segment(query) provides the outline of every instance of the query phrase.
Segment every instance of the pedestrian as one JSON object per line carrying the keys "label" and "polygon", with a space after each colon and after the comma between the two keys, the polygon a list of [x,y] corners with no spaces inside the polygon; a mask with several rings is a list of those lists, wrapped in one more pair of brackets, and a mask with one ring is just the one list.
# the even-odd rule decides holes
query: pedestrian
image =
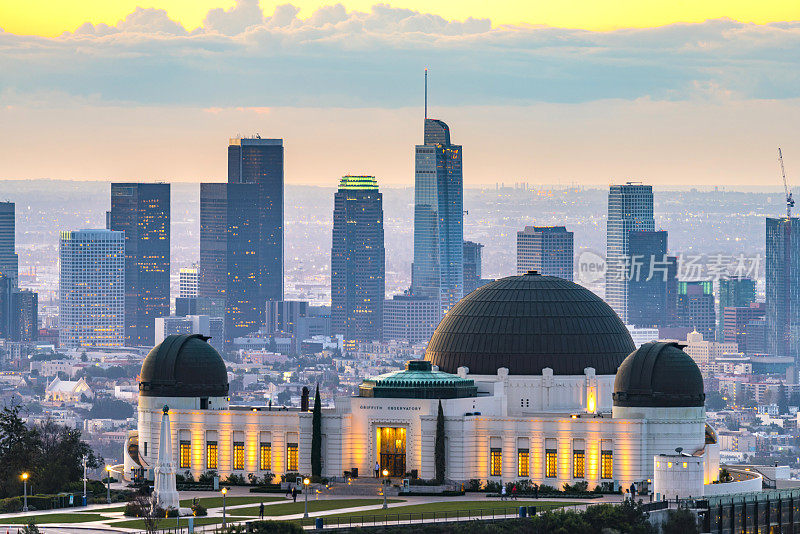
{"label": "pedestrian", "polygon": [[538,499],[539,488],[538,484],[534,484],[533,486],[534,494],[534,499]]}
{"label": "pedestrian", "polygon": [[293,486],[290,484],[288,484],[287,487],[287,491],[285,496],[287,499],[290,495],[292,491]]}
{"label": "pedestrian", "polygon": [[375,469],[375,477],[376,479],[379,478],[380,474],[380,466],[378,462],[376,460],[374,471]]}
{"label": "pedestrian", "polygon": [[517,487],[515,483],[512,488],[512,500],[517,500]]}
{"label": "pedestrian", "polygon": [[506,486],[504,485],[503,484],[501,491],[501,501],[502,501],[506,500],[507,492]]}
{"label": "pedestrian", "polygon": [[633,482],[630,486],[631,500],[634,501],[635,501],[636,493],[636,488]]}
{"label": "pedestrian", "polygon": [[296,502],[297,496],[299,492],[300,491],[296,488],[293,488],[292,490],[292,494],[293,502],[297,503]]}
{"label": "pedestrian", "polygon": [[263,501],[260,505],[259,510],[259,516],[263,521],[264,515],[264,504]]}

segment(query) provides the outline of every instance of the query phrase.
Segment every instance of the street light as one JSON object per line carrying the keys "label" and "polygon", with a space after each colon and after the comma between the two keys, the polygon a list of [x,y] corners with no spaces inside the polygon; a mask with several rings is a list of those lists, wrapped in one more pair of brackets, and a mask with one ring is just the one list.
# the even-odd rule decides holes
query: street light
{"label": "street light", "polygon": [[308,500],[308,487],[310,483],[310,479],[306,477],[303,481],[304,487],[305,505],[304,518],[308,518],[308,506],[307,508]]}
{"label": "street light", "polygon": [[388,508],[387,501],[387,497],[386,493],[387,489],[386,480],[389,474],[388,470],[384,469],[382,472],[384,479],[382,482],[383,486],[383,497],[384,495],[383,509],[387,509]]}
{"label": "street light", "polygon": [[27,472],[23,472],[21,476],[24,486],[24,501],[23,512],[27,512],[28,510],[27,497],[27,481],[29,477],[29,475]]}
{"label": "street light", "polygon": [[107,504],[111,504],[110,490],[111,466],[106,464],[105,468],[107,475]]}
{"label": "street light", "polygon": [[228,491],[229,490],[225,487],[224,486],[221,490],[223,503],[223,516],[222,527],[225,528],[226,526],[226,495]]}
{"label": "street light", "polygon": [[82,505],[85,506],[87,505],[87,456],[84,455],[82,459],[83,467],[83,498]]}

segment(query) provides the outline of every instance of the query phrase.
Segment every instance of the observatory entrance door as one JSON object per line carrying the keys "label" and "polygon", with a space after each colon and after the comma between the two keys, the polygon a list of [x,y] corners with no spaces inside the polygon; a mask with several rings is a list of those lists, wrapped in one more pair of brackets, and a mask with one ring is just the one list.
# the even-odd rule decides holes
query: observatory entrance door
{"label": "observatory entrance door", "polygon": [[379,460],[381,471],[387,470],[390,477],[403,477],[406,472],[406,429],[393,427],[379,427],[377,431],[378,433],[378,440]]}

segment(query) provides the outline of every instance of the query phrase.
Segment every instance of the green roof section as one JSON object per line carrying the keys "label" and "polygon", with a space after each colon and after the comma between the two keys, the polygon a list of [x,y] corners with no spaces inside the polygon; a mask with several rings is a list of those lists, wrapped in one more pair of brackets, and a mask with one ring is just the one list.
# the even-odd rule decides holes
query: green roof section
{"label": "green roof section", "polygon": [[378,184],[376,178],[373,176],[354,176],[348,175],[341,178],[339,186],[339,190],[378,190]]}
{"label": "green roof section", "polygon": [[359,388],[359,397],[386,398],[443,399],[477,397],[477,388],[472,379],[465,379],[458,376],[433,369],[430,361],[420,360],[411,360],[406,363],[405,370],[391,372],[364,380]]}

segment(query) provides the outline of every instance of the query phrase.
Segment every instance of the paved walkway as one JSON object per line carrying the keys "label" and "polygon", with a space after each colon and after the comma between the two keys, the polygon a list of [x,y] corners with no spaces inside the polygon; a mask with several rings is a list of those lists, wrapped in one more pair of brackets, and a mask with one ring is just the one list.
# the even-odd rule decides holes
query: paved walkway
{"label": "paved walkway", "polygon": [[[133,519],[124,516],[122,510],[112,511],[105,510],[123,507],[125,503],[114,503],[110,504],[95,504],[84,507],[11,514],[0,514],[0,529],[4,529],[10,534],[15,534],[23,525],[5,523],[3,519],[30,517],[39,518],[53,514],[79,514],[98,513],[110,519],[79,523],[42,523],[38,521],[40,530],[47,534],[108,534],[114,532],[139,532],[143,529],[132,529],[113,526],[115,522]],[[469,493],[463,496],[448,497],[418,496],[389,497],[389,499],[402,501],[387,504],[389,509],[393,508],[440,502],[479,501],[498,503],[498,497],[489,497],[483,493]],[[249,487],[234,487],[229,488],[228,497],[248,497],[270,499],[281,499],[264,502],[265,512],[265,519],[288,520],[303,519],[303,513],[275,516],[270,515],[269,510],[271,506],[288,504],[293,501],[282,494],[269,493],[265,494],[249,493]],[[342,515],[363,512],[366,516],[371,512],[382,512],[382,503],[320,511],[308,513],[310,518]],[[559,496],[539,499],[545,502],[559,501],[579,508],[603,502],[621,502],[621,495],[605,495],[595,499],[563,498]],[[320,493],[309,494],[309,502],[362,499],[368,498],[375,499],[380,497],[371,492],[364,495],[343,495]],[[219,492],[199,491],[184,491],[180,493],[180,499],[219,497]],[[259,502],[226,506],[226,517],[237,517],[237,511],[248,508],[259,507]],[[208,509],[208,518],[222,518],[222,506]],[[453,517],[431,518],[423,521],[418,519],[412,522],[440,522],[453,521]],[[517,507],[516,501],[510,499],[505,501],[507,509]],[[195,530],[213,529],[215,525],[197,526]],[[303,496],[299,494],[297,504],[305,503]],[[252,515],[247,515],[246,521],[258,519]],[[493,516],[497,517],[516,517],[516,514]],[[167,527],[169,520],[165,520],[160,526]],[[534,500],[529,497],[520,497],[525,501]],[[363,526],[373,525],[368,520]],[[397,524],[394,520],[386,524]],[[361,523],[351,523],[355,527]]]}

